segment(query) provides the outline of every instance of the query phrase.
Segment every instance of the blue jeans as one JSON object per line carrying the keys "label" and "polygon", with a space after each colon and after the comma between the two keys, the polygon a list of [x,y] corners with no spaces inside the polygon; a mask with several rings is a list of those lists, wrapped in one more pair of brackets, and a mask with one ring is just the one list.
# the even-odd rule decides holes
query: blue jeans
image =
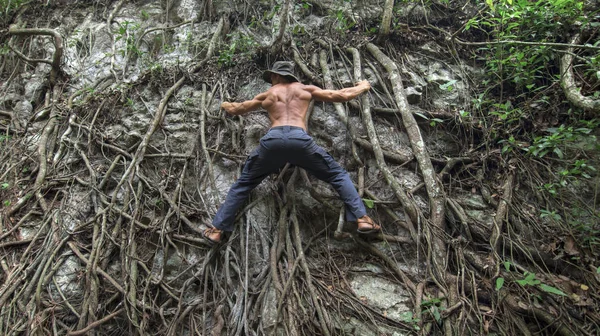
{"label": "blue jeans", "polygon": [[259,147],[254,150],[247,159],[240,177],[234,184],[229,191],[226,199],[219,209],[213,220],[213,227],[225,231],[233,231],[236,213],[246,200],[253,189],[270,174],[280,169],[287,163],[303,168],[319,179],[328,183],[337,191],[345,205],[346,220],[355,221],[366,214],[366,209],[347,172],[322,148],[316,144],[312,138],[302,128],[293,126],[280,126],[271,128],[267,134],[261,138]]}

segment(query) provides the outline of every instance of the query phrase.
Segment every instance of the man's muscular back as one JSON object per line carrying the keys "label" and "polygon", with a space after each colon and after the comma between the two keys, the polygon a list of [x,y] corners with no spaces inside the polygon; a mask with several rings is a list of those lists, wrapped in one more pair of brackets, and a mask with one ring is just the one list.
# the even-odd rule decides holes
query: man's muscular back
{"label": "man's muscular back", "polygon": [[293,126],[297,126],[306,129],[305,120],[309,104],[312,99],[312,94],[307,90],[307,86],[297,82],[292,83],[283,83],[274,86],[265,92],[266,96],[261,105],[268,113],[273,127],[286,125]]}
{"label": "man's muscular back", "polygon": [[273,74],[274,84],[268,91],[259,94],[254,99],[240,103],[234,103],[224,102],[221,106],[229,113],[235,115],[241,115],[251,111],[256,110],[262,107],[268,112],[273,127],[278,126],[297,126],[306,129],[305,120],[306,115],[309,104],[312,99],[319,101],[330,102],[343,102],[348,101],[369,90],[370,86],[369,81],[364,81],[358,82],[355,86],[338,90],[324,90],[316,86],[310,85],[305,85],[298,82],[287,83],[278,81],[277,76]]}

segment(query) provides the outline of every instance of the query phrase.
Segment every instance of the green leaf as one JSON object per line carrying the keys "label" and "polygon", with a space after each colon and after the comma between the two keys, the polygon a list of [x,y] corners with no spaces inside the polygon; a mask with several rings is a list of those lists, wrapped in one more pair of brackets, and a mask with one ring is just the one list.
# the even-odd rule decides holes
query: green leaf
{"label": "green leaf", "polygon": [[543,284],[539,284],[540,289],[541,289],[546,292],[562,296],[567,296],[565,293],[554,287]]}
{"label": "green leaf", "polygon": [[554,148],[553,152],[561,159],[564,157],[563,152],[558,148]]}
{"label": "green leaf", "polygon": [[365,204],[365,206],[371,209],[374,208],[374,201],[370,199],[363,199],[363,201]]}
{"label": "green leaf", "polygon": [[497,291],[501,289],[502,288],[504,283],[504,278],[502,277],[500,277],[496,279],[496,289]]}
{"label": "green leaf", "polygon": [[3,183],[0,185],[1,189],[7,189],[9,187],[9,183]]}
{"label": "green leaf", "polygon": [[436,321],[436,322],[440,323],[441,321],[441,315],[439,310],[437,306],[432,306],[430,309]]}
{"label": "green leaf", "polygon": [[504,261],[503,264],[506,270],[506,271],[510,271],[511,262],[509,261]]}
{"label": "green leaf", "polygon": [[447,82],[447,83],[439,85],[439,87],[441,90],[448,91],[452,91],[453,89],[453,85],[458,81],[456,80],[451,80]]}
{"label": "green leaf", "polygon": [[430,119],[429,118],[423,114],[418,112],[415,113],[415,114],[420,117],[421,117],[426,120]]}
{"label": "green leaf", "polygon": [[599,273],[600,275],[600,267],[598,267],[596,271],[598,275]]}

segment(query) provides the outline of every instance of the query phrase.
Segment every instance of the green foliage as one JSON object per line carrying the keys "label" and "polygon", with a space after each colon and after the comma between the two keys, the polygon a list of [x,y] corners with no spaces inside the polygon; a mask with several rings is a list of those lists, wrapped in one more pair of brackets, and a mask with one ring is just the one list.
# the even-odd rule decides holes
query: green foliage
{"label": "green foliage", "polygon": [[440,84],[439,87],[441,90],[446,91],[452,91],[454,88],[454,84],[458,81],[456,80],[451,80],[444,84]]}
{"label": "green foliage", "polygon": [[10,52],[10,48],[8,47],[8,43],[2,43],[4,44],[0,45],[0,56],[2,56],[8,54]]}
{"label": "green foliage", "polygon": [[3,204],[5,207],[9,207],[11,205],[11,201],[9,200],[5,200],[4,199]]}
{"label": "green foliage", "polygon": [[[555,32],[567,30],[577,22],[585,25],[589,21],[583,11],[583,0],[540,0],[536,1],[522,0],[487,0],[488,10],[480,17],[473,17],[465,26],[465,30],[476,29],[486,33],[490,40],[515,40],[529,42],[567,42],[560,40],[561,36]],[[548,75],[548,67],[556,57],[555,52],[547,46],[531,45],[513,45],[497,44],[480,49],[481,59],[485,60],[491,77],[495,79],[500,78],[511,82],[520,88],[529,89],[545,85],[544,79],[553,77]]]}
{"label": "green foliage", "polygon": [[334,26],[337,31],[341,33],[345,33],[356,25],[356,22],[350,18],[347,17],[345,13],[342,9],[330,13],[330,16],[334,18],[335,19]]}
{"label": "green foliage", "polygon": [[546,285],[542,283],[543,284],[539,284],[539,288],[544,291],[550,293],[562,296],[567,296],[565,293],[554,287]]}
{"label": "green foliage", "polygon": [[119,50],[120,54],[125,57],[132,54],[140,56],[144,53],[136,47],[136,36],[140,28],[139,24],[127,21],[123,21],[125,22],[119,23],[119,27],[116,33],[115,42],[123,40],[125,44],[124,48]]}
{"label": "green foliage", "polygon": [[230,45],[219,51],[218,64],[221,66],[230,66],[234,64],[234,61],[239,61],[245,58],[250,58],[256,47],[258,45],[251,36],[241,33],[234,34],[228,34],[228,38],[232,41]]}
{"label": "green foliage", "polygon": [[537,285],[541,283],[537,278],[536,280],[536,275],[535,273],[525,272],[525,278],[518,280],[516,280],[517,283],[522,286],[533,286]]}
{"label": "green foliage", "polygon": [[295,11],[299,13],[301,15],[307,15],[311,13],[312,11],[313,5],[310,3],[305,1],[301,1],[301,2],[295,4],[294,7]]}
{"label": "green foliage", "polygon": [[0,184],[0,188],[3,190],[7,189],[9,187],[9,183],[3,182],[5,183],[2,183]]}
{"label": "green foliage", "polygon": [[545,209],[541,209],[540,212],[540,218],[549,218],[556,221],[559,221],[563,218],[555,211],[557,210],[550,211]]}
{"label": "green foliage", "polygon": [[9,16],[12,12],[20,7],[25,1],[23,0],[0,0],[0,18],[4,18]]}
{"label": "green foliage", "polygon": [[513,106],[511,102],[509,101],[503,103],[496,103],[492,104],[492,109],[489,114],[497,117],[499,121],[507,125],[513,124],[519,122],[523,113],[521,109]]}
{"label": "green foliage", "polygon": [[420,319],[414,316],[412,312],[410,311],[405,311],[407,312],[403,312],[400,316],[400,320],[411,325],[412,325],[413,329],[419,331],[421,327],[417,326],[420,321]]}
{"label": "green foliage", "polygon": [[525,277],[515,282],[524,287],[531,286],[536,287],[545,292],[562,296],[566,296],[566,294],[558,289],[554,287],[544,284],[537,278],[535,273],[525,272]]}
{"label": "green foliage", "polygon": [[439,306],[441,302],[442,301],[438,298],[434,298],[432,299],[426,300],[421,303],[421,307],[429,311],[438,323],[442,322],[441,321],[441,311],[444,309],[440,307]]}
{"label": "green foliage", "polygon": [[365,205],[365,206],[371,209],[374,208],[374,201],[370,199],[364,199],[363,197],[363,201]]}
{"label": "green foliage", "polygon": [[438,124],[443,123],[443,120],[438,118],[431,118],[430,121],[430,126],[434,127]]}
{"label": "green foliage", "polygon": [[581,246],[591,249],[597,248],[600,244],[600,215],[590,210],[574,207],[565,213],[565,219],[569,227],[577,238]]}
{"label": "green foliage", "polygon": [[[541,158],[550,153],[555,153],[560,159],[564,158],[564,149],[568,146],[588,135],[589,135],[592,130],[588,128],[584,127],[575,128],[575,127],[562,124],[557,128],[547,128],[546,131],[549,135],[535,137],[533,145],[525,150],[532,155]],[[593,135],[590,136],[595,138]]]}

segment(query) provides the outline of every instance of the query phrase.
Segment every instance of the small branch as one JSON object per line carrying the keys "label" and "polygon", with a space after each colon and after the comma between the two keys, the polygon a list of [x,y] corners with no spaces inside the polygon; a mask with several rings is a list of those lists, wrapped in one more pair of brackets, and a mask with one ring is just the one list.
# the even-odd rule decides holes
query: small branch
{"label": "small branch", "polygon": [[45,63],[51,65],[52,65],[52,61],[51,60],[43,59],[32,59],[28,57],[14,48],[12,45],[7,46],[19,57],[25,61],[29,63],[35,64],[36,63]]}
{"label": "small branch", "polygon": [[61,36],[57,31],[53,29],[35,28],[28,29],[28,28],[19,29],[15,28],[10,28],[7,34],[20,36],[23,35],[27,36],[34,35],[42,35],[55,37],[54,38],[55,51],[51,61],[52,71],[50,77],[50,82],[52,86],[55,81],[57,75],[60,69],[60,65],[61,59],[63,52],[63,40]]}
{"label": "small branch", "polygon": [[86,327],[82,329],[75,331],[71,331],[66,334],[69,336],[74,336],[87,334],[90,331],[96,328],[106,322],[119,315],[123,310],[123,308],[122,308],[110,314],[101,319],[94,322],[90,324]]}
{"label": "small branch", "polygon": [[378,257],[385,262],[386,265],[391,268],[395,275],[404,282],[407,287],[413,292],[411,293],[416,293],[417,288],[413,281],[411,281],[405,273],[399,268],[397,264],[384,253],[378,249],[359,238],[355,240],[359,245],[370,253]]}
{"label": "small branch", "polygon": [[[99,268],[96,268],[95,271],[103,277],[115,287],[120,293],[125,294],[126,294],[126,292],[124,288],[113,278],[107,273],[103,270]],[[87,265],[89,262],[77,247],[74,242],[68,242],[67,244],[77,257]]]}

